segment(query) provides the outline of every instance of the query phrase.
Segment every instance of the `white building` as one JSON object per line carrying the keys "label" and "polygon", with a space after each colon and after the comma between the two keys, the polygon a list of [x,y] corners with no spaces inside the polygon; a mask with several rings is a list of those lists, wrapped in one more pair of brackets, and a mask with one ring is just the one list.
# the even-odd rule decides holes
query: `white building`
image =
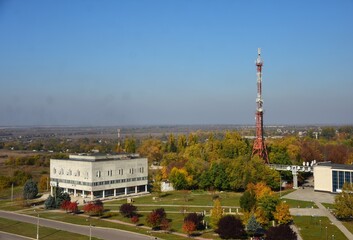
{"label": "white building", "polygon": [[353,183],[353,165],[335,164],[328,162],[318,162],[314,167],[314,191],[320,191],[336,193],[341,191],[344,183],[346,182]]}
{"label": "white building", "polygon": [[95,198],[103,198],[124,195],[130,195],[147,192],[148,176],[148,163],[147,158],[140,158],[138,154],[130,155],[79,154],[80,155],[70,155],[68,159],[50,159],[50,175],[51,195],[53,195],[53,187],[58,187],[75,196],[89,197],[92,201]]}

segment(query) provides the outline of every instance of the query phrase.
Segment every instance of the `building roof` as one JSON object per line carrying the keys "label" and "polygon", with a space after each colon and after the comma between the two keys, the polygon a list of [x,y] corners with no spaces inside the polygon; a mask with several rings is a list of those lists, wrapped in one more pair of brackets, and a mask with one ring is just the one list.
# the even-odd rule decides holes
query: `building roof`
{"label": "building roof", "polygon": [[81,154],[75,154],[69,155],[69,158],[67,159],[57,159],[60,160],[66,160],[83,161],[92,162],[103,161],[122,160],[135,159],[140,158],[139,154],[112,154],[92,153],[83,153]]}
{"label": "building roof", "polygon": [[332,169],[347,170],[353,170],[353,165],[339,164],[333,163],[329,161],[327,162],[318,162],[314,167],[320,166],[331,167]]}

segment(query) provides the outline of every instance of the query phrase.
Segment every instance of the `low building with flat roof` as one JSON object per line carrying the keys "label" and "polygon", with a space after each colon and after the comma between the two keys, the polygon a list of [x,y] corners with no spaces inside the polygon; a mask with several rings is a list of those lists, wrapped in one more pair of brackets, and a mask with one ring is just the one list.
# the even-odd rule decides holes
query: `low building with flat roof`
{"label": "low building with flat roof", "polygon": [[343,186],[345,182],[353,183],[353,165],[336,164],[329,162],[320,162],[313,166],[314,180],[314,191],[322,191],[326,192],[337,193],[341,191]]}
{"label": "low building with flat roof", "polygon": [[53,195],[54,186],[60,188],[65,192],[78,196],[87,197],[91,199],[98,198],[115,197],[123,195],[127,196],[142,193],[147,193],[148,175],[148,162],[147,158],[142,158],[137,154],[79,154],[75,155],[69,155],[69,159],[50,159],[50,177],[51,195]]}

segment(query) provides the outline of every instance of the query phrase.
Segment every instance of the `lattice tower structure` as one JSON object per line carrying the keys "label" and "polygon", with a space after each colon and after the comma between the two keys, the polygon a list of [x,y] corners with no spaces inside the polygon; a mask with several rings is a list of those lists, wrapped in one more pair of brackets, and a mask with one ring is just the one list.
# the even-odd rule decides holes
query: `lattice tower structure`
{"label": "lattice tower structure", "polygon": [[263,108],[262,87],[262,71],[263,61],[261,57],[261,50],[262,49],[258,48],[258,55],[255,63],[257,68],[257,96],[256,101],[257,105],[256,116],[256,137],[253,145],[252,156],[257,155],[264,160],[264,162],[268,164],[269,160],[266,146],[265,142],[263,126]]}

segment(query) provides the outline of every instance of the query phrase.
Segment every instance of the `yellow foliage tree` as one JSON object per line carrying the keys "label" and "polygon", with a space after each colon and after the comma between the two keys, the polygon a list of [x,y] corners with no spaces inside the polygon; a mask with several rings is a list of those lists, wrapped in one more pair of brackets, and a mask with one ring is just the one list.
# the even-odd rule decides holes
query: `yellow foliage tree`
{"label": "yellow foliage tree", "polygon": [[211,213],[210,218],[210,224],[213,229],[217,229],[219,220],[222,218],[223,212],[223,211],[220,200],[218,198],[214,200],[214,206]]}
{"label": "yellow foliage tree", "polygon": [[39,181],[39,189],[42,191],[46,191],[48,189],[48,185],[49,177],[48,175],[42,175]]}
{"label": "yellow foliage tree", "polygon": [[255,184],[251,183],[249,183],[247,187],[247,190],[252,192],[255,193],[256,199],[258,200],[262,198],[267,196],[271,196],[275,194],[274,193],[271,189],[271,188],[266,185],[267,184],[263,182],[259,182]]}
{"label": "yellow foliage tree", "polygon": [[277,211],[273,212],[274,219],[275,219],[277,223],[281,224],[285,224],[290,222],[293,219],[289,211],[289,205],[282,201],[276,206],[276,210]]}

